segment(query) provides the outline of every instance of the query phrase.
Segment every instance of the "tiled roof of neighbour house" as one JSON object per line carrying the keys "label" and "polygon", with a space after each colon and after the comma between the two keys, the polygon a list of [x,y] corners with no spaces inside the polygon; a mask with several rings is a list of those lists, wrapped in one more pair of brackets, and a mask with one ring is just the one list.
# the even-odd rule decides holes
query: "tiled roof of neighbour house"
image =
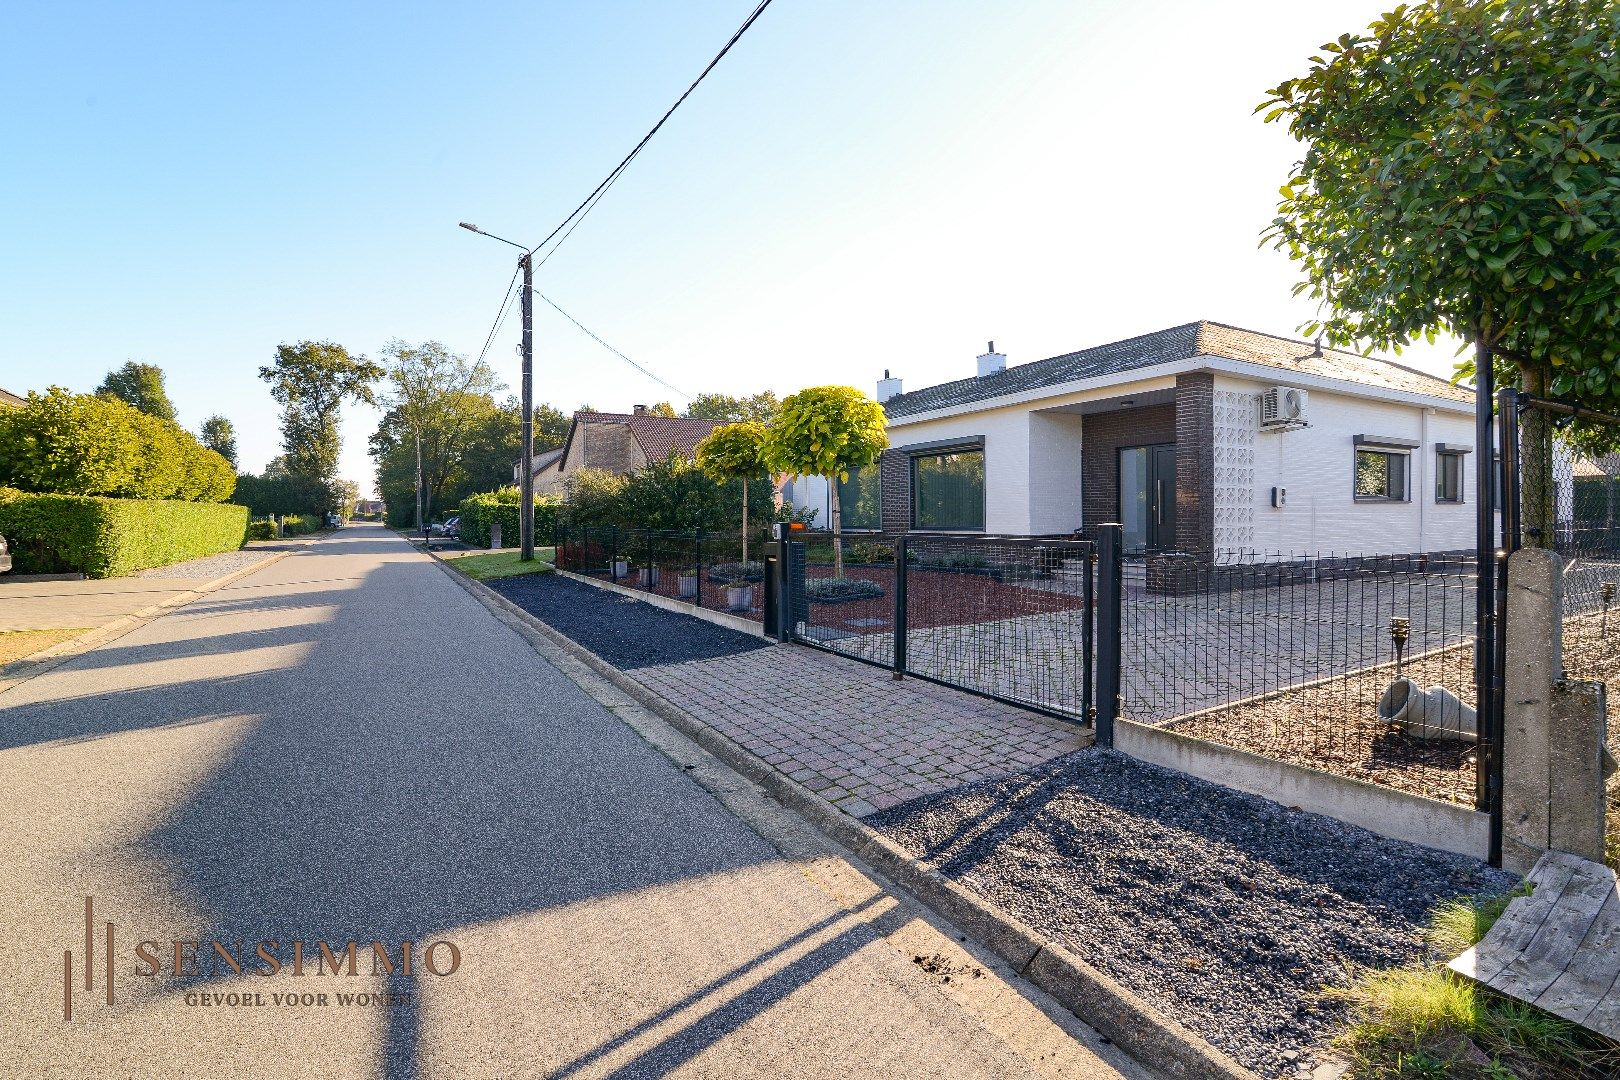
{"label": "tiled roof of neighbour house", "polygon": [[559,447],[534,455],[532,462],[534,471],[538,472],[556,462],[563,456],[563,449]]}
{"label": "tiled roof of neighbour house", "polygon": [[966,378],[898,395],[883,404],[887,415],[894,419],[927,412],[959,408],[983,401],[1092,378],[1098,378],[1207,355],[1258,364],[1277,369],[1467,402],[1473,401],[1473,392],[1444,380],[1389,361],[1325,347],[1319,357],[1313,344],[1205,320],[1034,362],[1013,366],[989,376]]}
{"label": "tiled roof of neighbour house", "polygon": [[10,405],[19,406],[26,405],[26,399],[18,396],[0,388],[0,405]]}
{"label": "tiled roof of neighbour house", "polygon": [[632,414],[592,413],[580,412],[575,415],[563,448],[564,453],[579,424],[615,424],[627,427],[649,461],[663,460],[673,449],[690,456],[696,445],[721,422],[685,417],[668,417],[642,413]]}

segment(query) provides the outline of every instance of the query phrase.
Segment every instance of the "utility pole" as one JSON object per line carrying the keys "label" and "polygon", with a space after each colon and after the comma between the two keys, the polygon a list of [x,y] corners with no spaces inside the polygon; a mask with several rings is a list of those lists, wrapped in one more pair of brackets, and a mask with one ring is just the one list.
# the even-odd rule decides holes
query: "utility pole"
{"label": "utility pole", "polygon": [[532,309],[533,290],[532,273],[532,252],[525,252],[520,261],[522,276],[521,311],[522,315],[521,349],[522,357],[521,398],[521,461],[519,521],[520,533],[520,561],[533,561],[534,555],[533,518],[533,354]]}
{"label": "utility pole", "polygon": [[415,437],[416,463],[416,523],[425,545],[427,540],[425,513],[424,505],[425,491],[420,430],[413,425]]}
{"label": "utility pole", "polygon": [[521,308],[522,316],[521,440],[519,525],[520,529],[520,561],[532,561],[534,557],[533,526],[533,400],[532,377],[533,369],[532,302],[533,297],[532,256],[536,250],[487,232],[472,223],[460,222],[459,226],[468,231],[494,239],[523,251],[519,264],[522,276]]}

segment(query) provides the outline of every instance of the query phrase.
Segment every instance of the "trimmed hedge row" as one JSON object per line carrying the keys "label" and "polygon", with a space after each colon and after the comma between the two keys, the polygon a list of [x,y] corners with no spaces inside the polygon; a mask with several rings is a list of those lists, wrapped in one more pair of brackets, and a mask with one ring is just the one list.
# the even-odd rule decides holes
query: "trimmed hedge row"
{"label": "trimmed hedge row", "polygon": [[8,537],[17,573],[81,572],[92,578],[112,577],[241,548],[247,529],[247,507],[228,504],[28,493],[0,487],[0,533]]}
{"label": "trimmed hedge row", "polygon": [[[471,547],[488,547],[490,539],[490,525],[497,521],[501,524],[503,545],[509,547],[518,545],[520,492],[515,486],[496,491],[469,496],[463,500],[460,509],[460,539]],[[536,495],[533,522],[535,545],[546,546],[553,544],[557,516],[563,502],[552,496]]]}

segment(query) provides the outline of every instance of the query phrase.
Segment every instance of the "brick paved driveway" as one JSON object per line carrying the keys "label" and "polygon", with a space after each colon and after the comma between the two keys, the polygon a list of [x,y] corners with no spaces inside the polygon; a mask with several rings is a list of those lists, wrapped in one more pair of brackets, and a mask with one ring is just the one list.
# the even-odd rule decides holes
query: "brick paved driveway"
{"label": "brick paved driveway", "polygon": [[887,671],[801,646],[776,646],[728,657],[637,668],[627,673],[675,705],[724,734],[787,775],[857,817],[922,795],[1021,770],[1090,744],[1090,737],[1076,728],[1009,706],[915,679],[895,681]]}

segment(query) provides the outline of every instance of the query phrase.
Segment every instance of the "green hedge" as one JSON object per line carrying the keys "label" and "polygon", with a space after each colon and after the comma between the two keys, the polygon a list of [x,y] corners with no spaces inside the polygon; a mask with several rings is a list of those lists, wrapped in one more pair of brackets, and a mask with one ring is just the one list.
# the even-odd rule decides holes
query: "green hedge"
{"label": "green hedge", "polygon": [[[520,494],[515,486],[492,492],[469,496],[463,499],[460,509],[460,538],[469,546],[483,548],[489,545],[491,523],[500,522],[503,546],[517,546],[519,538],[519,516]],[[536,495],[534,507],[534,541],[536,545],[548,546],[554,543],[555,526],[561,500],[551,496]]]}
{"label": "green hedge", "polygon": [[185,560],[238,549],[245,539],[248,508],[229,504],[26,493],[0,487],[0,533],[8,537],[17,573],[81,572],[95,578],[120,576]]}

